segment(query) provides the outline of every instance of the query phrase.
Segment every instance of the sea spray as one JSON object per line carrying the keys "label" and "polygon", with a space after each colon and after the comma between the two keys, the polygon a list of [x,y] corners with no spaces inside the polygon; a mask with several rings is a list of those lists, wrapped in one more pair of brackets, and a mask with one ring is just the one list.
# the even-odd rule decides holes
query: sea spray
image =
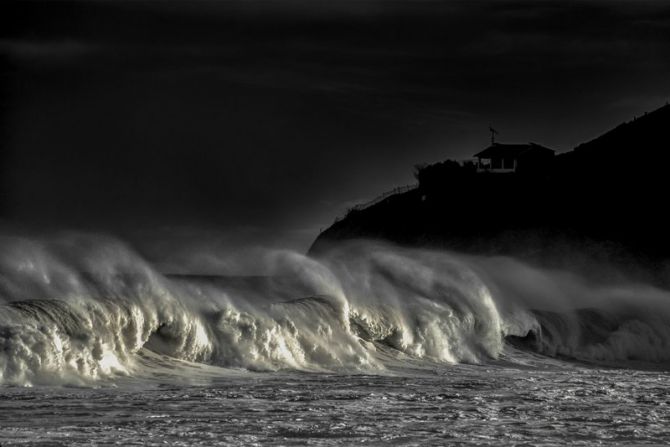
{"label": "sea spray", "polygon": [[173,352],[177,356],[192,360],[207,360],[209,344],[192,335],[202,332],[202,324],[170,291],[165,279],[154,272],[125,246],[112,240],[71,235],[54,240],[36,242],[21,238],[9,238],[2,241],[0,297],[2,305],[0,316],[0,378],[3,383],[21,384],[70,382],[77,383],[131,372],[135,355],[162,324],[178,327],[182,341]]}
{"label": "sea spray", "polygon": [[345,244],[317,261],[291,251],[269,250],[257,258],[267,275],[262,277],[164,276],[129,248],[115,240],[90,236],[70,235],[50,240],[6,238],[1,241],[3,248],[0,260],[0,382],[6,384],[74,383],[83,384],[141,372],[148,367],[143,352],[169,359],[256,370],[297,369],[307,371],[373,371],[389,368],[389,356],[414,362],[481,363],[497,359],[505,350],[508,342],[544,354],[593,361],[669,361],[668,293],[648,286],[628,284],[596,285],[569,273],[535,268],[508,258],[473,257],[435,251],[401,248],[379,243],[360,241]]}
{"label": "sea spray", "polygon": [[596,282],[589,276],[589,272],[576,273],[567,271],[536,268],[508,257],[465,257],[489,286],[505,316],[505,335],[515,336],[524,334],[532,340],[527,346],[547,355],[579,360],[612,363],[624,366],[631,360],[646,362],[670,362],[670,292],[648,284],[626,279],[625,273],[619,272],[609,280],[603,280],[600,271]]}

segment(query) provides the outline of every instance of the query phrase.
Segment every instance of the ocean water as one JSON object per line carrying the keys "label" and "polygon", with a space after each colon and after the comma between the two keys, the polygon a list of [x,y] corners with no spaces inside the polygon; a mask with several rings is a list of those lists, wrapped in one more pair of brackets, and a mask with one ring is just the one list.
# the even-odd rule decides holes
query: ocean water
{"label": "ocean water", "polygon": [[440,445],[451,443],[500,445],[631,444],[667,444],[670,439],[670,395],[667,372],[633,371],[622,369],[604,369],[566,365],[523,367],[508,365],[459,365],[448,367],[435,365],[422,371],[403,371],[392,374],[349,374],[286,372],[258,373],[233,373],[222,371],[218,378],[176,381],[166,376],[152,380],[116,381],[113,387],[85,388],[52,387],[0,389],[0,437],[2,444],[17,443],[52,445],[238,445],[349,445],[353,444]]}
{"label": "ocean water", "polygon": [[616,444],[662,444],[670,442],[670,292],[617,277],[606,281],[563,271],[540,269],[509,258],[486,258],[431,251],[403,249],[370,242],[349,243],[317,261],[289,251],[268,251],[257,259],[257,275],[236,276],[216,271],[207,275],[163,274],[118,241],[79,236],[48,240],[4,239],[0,259],[0,444],[65,445],[231,445],[235,444],[310,445],[392,444],[399,445],[442,445],[449,443],[501,445]]}

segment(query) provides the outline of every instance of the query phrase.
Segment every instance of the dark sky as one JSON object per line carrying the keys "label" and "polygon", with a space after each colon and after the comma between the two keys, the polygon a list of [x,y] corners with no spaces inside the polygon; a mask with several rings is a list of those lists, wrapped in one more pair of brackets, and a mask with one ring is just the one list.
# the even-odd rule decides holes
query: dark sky
{"label": "dark sky", "polygon": [[0,151],[4,220],[20,225],[54,228],[98,229],[144,237],[186,237],[192,229],[305,249],[318,232],[349,206],[397,186],[413,182],[412,167],[417,163],[467,157],[487,145],[489,123],[500,131],[500,142],[536,142],[564,152],[621,122],[665,104],[670,95],[670,2],[548,1],[423,1],[419,0],[239,1],[85,1],[77,2],[3,2],[0,7],[1,115]]}

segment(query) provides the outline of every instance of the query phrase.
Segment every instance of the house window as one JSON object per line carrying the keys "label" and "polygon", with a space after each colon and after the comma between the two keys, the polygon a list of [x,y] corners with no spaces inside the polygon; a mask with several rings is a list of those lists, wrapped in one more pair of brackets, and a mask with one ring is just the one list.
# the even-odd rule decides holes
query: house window
{"label": "house window", "polygon": [[492,161],[492,169],[501,169],[503,160],[502,158],[493,158]]}
{"label": "house window", "polygon": [[506,158],[505,160],[504,158],[504,169],[514,169],[514,159],[510,158]]}

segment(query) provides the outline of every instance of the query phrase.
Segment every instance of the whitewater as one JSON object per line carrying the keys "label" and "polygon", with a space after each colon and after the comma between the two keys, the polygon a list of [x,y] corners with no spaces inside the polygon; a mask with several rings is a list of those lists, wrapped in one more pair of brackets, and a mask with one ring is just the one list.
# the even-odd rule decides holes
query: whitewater
{"label": "whitewater", "polygon": [[162,272],[121,241],[97,236],[70,234],[47,238],[5,236],[0,241],[0,443],[83,445],[106,443],[207,445],[247,443],[321,445],[348,445],[354,443],[413,445],[454,443],[499,444],[658,444],[670,442],[670,374],[670,291],[626,277],[624,273],[595,276],[582,272],[535,267],[511,258],[475,256],[393,246],[379,242],[351,241],[316,259],[288,250],[262,250],[238,263],[255,266],[252,272]]}

